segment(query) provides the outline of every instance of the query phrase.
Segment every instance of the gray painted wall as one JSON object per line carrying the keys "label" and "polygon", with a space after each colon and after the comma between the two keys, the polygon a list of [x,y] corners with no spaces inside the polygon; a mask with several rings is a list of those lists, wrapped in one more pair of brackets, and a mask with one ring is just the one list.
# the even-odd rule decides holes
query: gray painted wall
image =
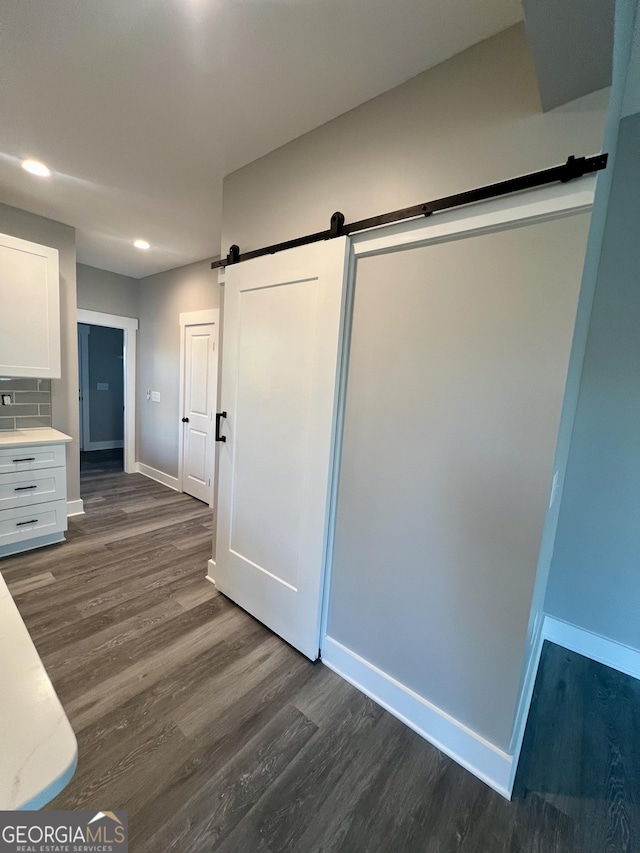
{"label": "gray painted wall", "polygon": [[545,609],[554,616],[640,650],[640,620],[637,615],[640,598],[640,455],[638,444],[640,433],[640,215],[640,113],[624,118],[620,123],[612,184],[582,376],[545,605]]}
{"label": "gray painted wall", "polygon": [[75,228],[5,205],[0,205],[0,232],[37,243],[57,248],[59,252],[61,326],[61,379],[51,380],[52,426],[73,437],[73,441],[67,445],[67,500],[80,499],[79,458],[78,366],[77,359],[76,302],[76,267]]}
{"label": "gray painted wall", "polygon": [[78,308],[133,318],[138,318],[138,280],[116,273],[77,263],[77,298]]}
{"label": "gray painted wall", "polygon": [[[615,329],[616,304],[629,298],[629,309],[634,308],[630,291],[624,296],[625,280],[616,280],[615,259],[620,258],[620,272],[624,267],[624,253],[634,250],[626,230],[616,236],[609,228],[609,222],[619,219],[611,196],[614,177],[618,187],[615,205],[629,205],[624,200],[624,180],[619,177],[617,162],[621,119],[640,110],[640,4],[635,0],[619,0],[616,5],[616,25],[612,91],[604,147],[610,153],[609,168],[599,175],[583,278],[581,302],[575,336],[565,406],[571,417],[566,417],[559,444],[564,448],[563,459],[570,458],[572,467],[559,507],[563,522],[558,524],[557,545],[548,578],[539,578],[536,591],[538,606],[559,618],[613,639],[627,638],[627,643],[635,633],[628,623],[628,611],[623,607],[620,615],[611,603],[596,617],[602,605],[597,599],[599,589],[608,589],[606,601],[610,600],[613,588],[621,588],[629,577],[623,559],[615,565],[594,559],[579,565],[567,550],[575,546],[580,554],[582,534],[574,536],[580,522],[586,531],[592,523],[596,530],[588,532],[588,540],[593,547],[600,547],[607,536],[617,536],[619,527],[609,531],[598,511],[598,497],[594,494],[577,495],[573,478],[580,475],[573,462],[580,457],[584,460],[588,471],[595,472],[598,462],[587,458],[586,447],[594,447],[607,439],[589,426],[592,416],[597,423],[602,418],[602,403],[594,399],[590,386],[601,358],[604,371],[624,368],[624,356],[613,365],[602,345],[608,334],[609,348],[615,353],[620,336],[621,355],[627,347],[624,331]],[[616,484],[609,484],[608,498],[621,501],[621,513],[630,512],[623,504],[629,496],[622,478],[619,493],[614,495]],[[629,185],[629,192],[636,190],[636,204],[629,209],[628,227],[638,226],[636,177]],[[609,464],[616,460],[616,448],[608,446],[604,457]],[[632,583],[626,593],[631,601],[637,592],[637,584]],[[633,407],[633,389],[629,389],[628,406]],[[609,271],[606,280],[601,273],[601,263]],[[577,607],[572,601],[575,591],[579,589]],[[617,413],[624,419],[626,408]],[[562,466],[560,483],[565,475]],[[589,355],[584,357],[589,342]],[[575,415],[575,431],[571,432]]]}
{"label": "gray painted wall", "polygon": [[[220,304],[220,289],[215,272],[210,269],[210,259],[139,280],[139,331],[137,408],[138,424],[137,460],[174,477],[178,476],[180,415],[179,411],[180,357],[180,338],[179,315],[184,312],[217,308]],[[147,401],[146,389],[160,391],[160,403]]]}
{"label": "gray painted wall", "polygon": [[636,0],[617,0],[616,7],[616,40],[621,44],[617,50],[618,56],[617,61],[621,67],[618,73],[620,77],[624,73],[623,101],[620,116],[625,117],[640,112],[640,3]]}
{"label": "gray painted wall", "polygon": [[224,178],[222,255],[226,255],[232,242],[247,250],[327,228],[332,212],[342,210],[348,222],[563,162],[569,154],[589,154],[601,150],[608,95],[606,89],[544,114],[541,109],[534,68],[521,24],[472,48]]}
{"label": "gray painted wall", "polygon": [[[578,309],[556,452],[555,469],[558,473],[558,496],[547,516],[530,617],[528,642],[523,671],[523,677],[535,652],[537,637],[533,627],[541,626],[560,510],[562,493],[578,400],[582,370],[599,267],[602,242],[608,214],[608,207],[614,169],[618,130],[624,102],[628,99],[627,82],[634,42],[637,0],[622,0],[616,4],[615,32],[613,64],[613,83],[610,93],[602,150],[609,153],[609,168],[598,173]],[[563,571],[556,563],[554,573]]]}
{"label": "gray painted wall", "polygon": [[594,91],[611,85],[615,0],[523,0],[525,23],[529,43],[534,60],[542,103],[545,109],[551,109]]}

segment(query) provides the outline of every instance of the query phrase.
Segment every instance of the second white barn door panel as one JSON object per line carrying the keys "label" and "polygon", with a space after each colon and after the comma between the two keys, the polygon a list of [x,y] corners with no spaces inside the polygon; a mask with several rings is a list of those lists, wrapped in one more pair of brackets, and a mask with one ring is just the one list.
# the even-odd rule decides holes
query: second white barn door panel
{"label": "second white barn door panel", "polygon": [[357,258],[326,637],[323,641],[323,659],[506,796],[510,791],[513,757],[510,750],[531,603],[554,470],[553,465],[590,216],[584,213],[557,219]]}
{"label": "second white barn door panel", "polygon": [[318,657],[333,449],[342,306],[348,247],[348,238],[339,238],[227,267],[225,285],[225,321],[221,405],[226,414],[220,426],[226,440],[221,446],[217,550],[216,587],[313,660]]}
{"label": "second white barn door panel", "polygon": [[182,483],[183,491],[204,502],[211,503],[214,460],[213,437],[214,417],[216,402],[215,395],[217,364],[216,326],[212,323],[186,326],[184,338],[184,379],[183,454]]}

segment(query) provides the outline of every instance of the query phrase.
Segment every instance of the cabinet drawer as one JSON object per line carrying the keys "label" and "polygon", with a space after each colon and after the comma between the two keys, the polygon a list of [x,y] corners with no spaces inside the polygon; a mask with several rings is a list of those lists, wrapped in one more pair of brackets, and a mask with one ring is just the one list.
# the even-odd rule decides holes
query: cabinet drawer
{"label": "cabinet drawer", "polygon": [[22,508],[7,509],[0,512],[0,547],[14,543],[67,530],[67,516],[66,499]]}
{"label": "cabinet drawer", "polygon": [[58,500],[66,500],[66,469],[62,467],[30,471],[16,472],[0,475],[0,511],[5,509],[28,506]]}
{"label": "cabinet drawer", "polygon": [[63,467],[66,463],[65,447],[62,443],[58,445],[36,445],[16,447],[8,446],[0,447],[0,474],[18,471],[30,471],[45,468]]}

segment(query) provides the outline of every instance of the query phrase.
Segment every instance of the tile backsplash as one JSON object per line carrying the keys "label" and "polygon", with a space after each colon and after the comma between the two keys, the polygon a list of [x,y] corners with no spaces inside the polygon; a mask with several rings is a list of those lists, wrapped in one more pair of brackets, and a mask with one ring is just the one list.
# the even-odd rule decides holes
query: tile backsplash
{"label": "tile backsplash", "polygon": [[3,396],[10,395],[10,405],[0,405],[0,430],[9,430],[47,427],[51,427],[51,388],[49,379],[25,378],[0,378],[0,394]]}

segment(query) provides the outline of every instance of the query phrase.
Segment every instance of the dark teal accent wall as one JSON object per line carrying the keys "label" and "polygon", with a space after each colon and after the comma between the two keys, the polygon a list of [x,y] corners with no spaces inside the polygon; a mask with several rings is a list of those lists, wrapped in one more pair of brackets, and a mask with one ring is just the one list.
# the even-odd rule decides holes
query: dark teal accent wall
{"label": "dark teal accent wall", "polygon": [[578,400],[544,610],[552,615],[635,648],[640,648],[640,112],[620,121],[612,183]]}

